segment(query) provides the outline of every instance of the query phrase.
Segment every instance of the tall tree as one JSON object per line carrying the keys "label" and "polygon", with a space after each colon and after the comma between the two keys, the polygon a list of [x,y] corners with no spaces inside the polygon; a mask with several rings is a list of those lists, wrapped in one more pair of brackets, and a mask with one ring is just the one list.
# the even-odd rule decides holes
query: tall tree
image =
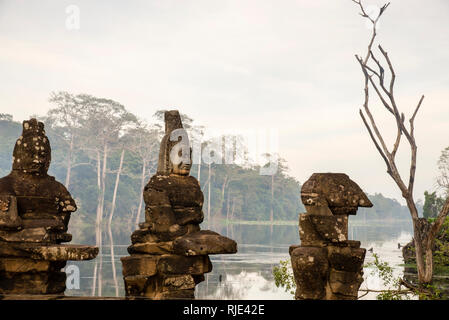
{"label": "tall tree", "polygon": [[101,296],[102,292],[102,231],[101,226],[104,213],[108,157],[111,151],[116,147],[120,137],[124,134],[129,127],[136,123],[137,120],[135,116],[126,110],[124,106],[114,100],[94,97],[86,94],[82,94],[77,96],[80,102],[85,107],[86,116],[83,120],[82,140],[82,144],[81,148],[87,152],[96,163],[97,171],[97,183],[98,189],[96,219],[96,243],[99,248],[99,265],[95,264],[95,269],[94,274],[97,274],[96,270],[97,266],[99,267],[98,278],[98,295]]}
{"label": "tall tree", "polygon": [[446,147],[441,153],[441,155],[438,162],[438,166],[440,173],[437,179],[437,183],[439,187],[443,190],[447,197],[449,196],[449,147]]}
{"label": "tall tree", "polygon": [[150,175],[155,173],[157,166],[158,159],[159,145],[162,134],[161,126],[157,124],[151,125],[142,120],[139,120],[136,126],[128,131],[128,141],[127,148],[139,158],[142,168],[140,176],[140,198],[134,223],[137,225],[139,223],[143,206],[143,197],[142,193],[146,182]]}
{"label": "tall tree", "polygon": [[[434,247],[435,239],[441,228],[445,219],[449,212],[449,197],[445,202],[434,222],[429,225],[426,219],[419,217],[413,194],[416,170],[417,150],[414,128],[414,121],[424,99],[424,94],[420,99],[412,115],[409,119],[409,127],[405,123],[405,114],[399,110],[394,90],[396,75],[392,62],[387,52],[379,44],[378,48],[387,65],[390,75],[390,80],[388,86],[385,82],[385,69],[376,57],[372,49],[377,32],[377,25],[380,18],[387,8],[389,4],[382,6],[377,17],[370,17],[366,12],[361,0],[352,0],[360,8],[362,16],[370,21],[372,26],[372,33],[365,58],[355,55],[364,76],[364,91],[365,95],[363,107],[360,111],[360,115],[371,139],[386,165],[388,173],[401,191],[409,209],[413,224],[414,237],[418,275],[420,285],[431,283],[433,275],[433,258],[432,251]],[[393,117],[397,130],[392,149],[388,148],[384,138],[379,129],[371,112],[369,94],[371,87],[374,91],[384,107]],[[403,135],[409,144],[411,155],[408,182],[404,182],[396,163],[396,156]]]}
{"label": "tall tree", "polygon": [[60,138],[60,140],[64,141],[67,147],[67,151],[65,154],[66,168],[65,187],[69,188],[72,170],[75,166],[86,165],[90,165],[90,163],[74,163],[74,156],[75,152],[79,147],[79,139],[83,124],[86,120],[87,114],[87,109],[83,99],[79,99],[77,96],[64,91],[56,92],[52,92],[48,101],[56,106],[50,109],[44,119],[46,126],[52,129],[52,133]]}

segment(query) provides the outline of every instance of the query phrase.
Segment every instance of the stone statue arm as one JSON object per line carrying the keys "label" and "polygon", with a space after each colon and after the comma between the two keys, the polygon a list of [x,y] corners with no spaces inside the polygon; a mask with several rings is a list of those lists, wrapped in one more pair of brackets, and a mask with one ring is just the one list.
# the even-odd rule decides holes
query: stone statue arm
{"label": "stone statue arm", "polygon": [[17,199],[15,195],[9,194],[0,194],[0,229],[21,229],[22,225],[22,220],[19,215],[18,210],[17,203]]}
{"label": "stone statue arm", "polygon": [[56,182],[57,184],[57,191],[56,196],[58,204],[58,208],[60,213],[71,213],[76,211],[77,207],[75,202],[71,195],[65,187],[65,186],[58,182]]}

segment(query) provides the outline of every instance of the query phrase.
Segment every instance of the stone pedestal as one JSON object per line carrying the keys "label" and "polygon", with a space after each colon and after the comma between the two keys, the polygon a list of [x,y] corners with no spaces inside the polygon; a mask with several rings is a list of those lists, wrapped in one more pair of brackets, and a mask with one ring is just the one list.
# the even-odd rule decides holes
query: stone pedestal
{"label": "stone pedestal", "polygon": [[299,215],[299,233],[301,241],[301,246],[295,245],[290,247],[291,262],[297,287],[295,299],[330,300],[355,300],[358,296],[358,290],[363,280],[363,266],[366,250],[360,247],[360,242],[348,240],[348,215],[355,214],[358,206],[371,207],[372,204],[360,188],[344,174],[322,173],[314,175],[302,186],[301,197],[307,212]]}
{"label": "stone pedestal", "polygon": [[60,243],[71,241],[72,237],[67,231],[71,213],[77,210],[76,205],[70,194],[63,185],[47,174],[51,158],[50,142],[45,135],[44,126],[41,122],[32,119],[23,123],[23,132],[16,143],[13,155],[13,170],[9,175],[0,179],[0,295],[47,295],[52,294],[63,295],[65,290],[66,275],[62,270],[68,260],[87,260],[95,258],[98,253],[98,248],[86,246],[72,245],[64,245]]}

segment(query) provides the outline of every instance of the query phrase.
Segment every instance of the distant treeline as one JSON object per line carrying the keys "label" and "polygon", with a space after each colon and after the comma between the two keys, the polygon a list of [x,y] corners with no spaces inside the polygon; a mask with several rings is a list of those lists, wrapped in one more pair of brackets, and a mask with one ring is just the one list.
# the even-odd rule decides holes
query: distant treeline
{"label": "distant treeline", "polygon": [[[80,208],[77,213],[85,223],[92,224],[103,220],[130,224],[144,220],[144,204],[142,200],[142,188],[156,171],[160,140],[163,133],[161,123],[163,111],[155,111],[155,122],[149,124],[130,113],[120,104],[111,100],[101,99],[87,95],[72,95],[65,92],[53,93],[50,100],[53,106],[46,115],[36,117],[45,123],[46,132],[50,140],[52,149],[52,162],[49,173],[59,181],[66,185]],[[298,214],[305,211],[300,199],[301,183],[294,178],[288,175],[285,161],[280,158],[277,172],[273,177],[259,174],[260,166],[248,163],[242,166],[231,164],[193,164],[191,174],[199,179],[205,197],[203,208],[206,217],[236,220],[266,221],[275,220],[297,220]],[[12,153],[16,139],[21,135],[21,123],[14,121],[10,115],[0,113],[0,176],[7,175],[11,169]],[[393,199],[386,198],[380,194],[368,195],[375,207],[370,209],[361,209],[355,219],[408,219],[409,214],[406,208]],[[193,126],[193,120],[186,115],[182,115],[185,127],[190,132],[201,131],[203,127]],[[209,142],[202,142],[203,147]]]}
{"label": "distant treeline", "polygon": [[[78,204],[79,211],[74,215],[81,215],[86,223],[95,224],[99,214],[104,222],[113,214],[112,221],[131,223],[144,220],[144,203],[142,203],[142,188],[156,171],[160,140],[163,133],[161,122],[163,111],[156,112],[154,124],[145,123],[126,111],[121,110],[120,115],[129,119],[120,121],[117,111],[110,119],[105,119],[105,110],[63,110],[63,105],[74,105],[70,99],[89,100],[89,105],[95,105],[97,98],[89,96],[76,97],[63,93],[54,94],[52,101],[58,99],[59,105],[44,116],[36,116],[45,123],[46,133],[50,140],[52,151],[52,161],[49,174],[55,176],[57,180],[66,185]],[[190,174],[199,179],[204,195],[203,209],[205,217],[235,220],[296,220],[299,212],[305,211],[299,197],[301,185],[297,180],[288,175],[284,160],[280,159],[277,172],[274,176],[260,175],[260,166],[248,162],[241,166],[233,164],[193,164]],[[10,115],[0,115],[0,177],[8,174],[11,169],[12,153],[16,139],[21,135],[21,123],[13,121]],[[182,114],[184,125],[189,132],[202,129],[192,125],[193,120]],[[112,103],[102,101],[100,108],[104,109],[106,104]],[[122,130],[117,129],[120,122],[124,124]],[[103,117],[94,122],[95,116]],[[202,143],[203,148],[207,145],[207,141]]]}

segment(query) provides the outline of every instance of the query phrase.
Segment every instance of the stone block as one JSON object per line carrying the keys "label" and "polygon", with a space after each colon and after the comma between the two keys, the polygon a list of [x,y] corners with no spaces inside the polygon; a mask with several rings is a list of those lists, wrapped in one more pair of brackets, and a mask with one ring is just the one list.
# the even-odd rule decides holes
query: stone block
{"label": "stone block", "polygon": [[9,229],[16,230],[22,228],[22,219],[19,217],[17,205],[17,200],[15,196],[7,195],[0,195],[0,229]]}
{"label": "stone block", "polygon": [[9,257],[23,257],[37,260],[60,261],[74,260],[74,261],[94,259],[98,253],[98,247],[79,245],[44,244],[32,243],[14,243],[0,242],[0,256]]}
{"label": "stone block", "polygon": [[324,299],[326,292],[326,287],[328,271],[327,252],[325,248],[303,247],[299,247],[292,251],[291,256],[291,261],[297,288],[295,298],[298,299]]}
{"label": "stone block", "polygon": [[176,254],[191,256],[213,254],[229,254],[237,252],[237,243],[233,240],[223,236],[215,232],[207,230],[202,230],[176,239],[173,243],[173,249]]}
{"label": "stone block", "polygon": [[172,276],[166,277],[163,281],[163,286],[165,291],[183,290],[194,289],[196,284],[194,278],[190,275],[182,275],[180,276]]}
{"label": "stone block", "polygon": [[148,285],[149,277],[142,275],[136,275],[134,276],[126,276],[124,277],[125,293],[127,297],[130,296],[144,296],[146,289]]}
{"label": "stone block", "polygon": [[184,274],[193,275],[203,274],[212,271],[212,265],[208,256],[191,256],[169,255],[160,256],[157,266],[157,270],[162,274],[167,275],[180,275]]}
{"label": "stone block", "polygon": [[[0,272],[7,272],[11,273],[24,272],[40,272],[55,271],[50,261],[38,260],[29,259],[23,258],[0,258]],[[61,270],[56,270],[59,271]]]}
{"label": "stone block", "polygon": [[331,268],[329,278],[329,285],[333,293],[357,298],[360,285],[363,281],[362,273],[358,272],[352,272],[340,271],[332,269]]}
{"label": "stone block", "polygon": [[358,272],[362,270],[365,257],[366,249],[360,248],[342,247],[328,246],[328,257],[330,265],[333,269],[340,271],[353,272]]}
{"label": "stone block", "polygon": [[201,207],[175,207],[173,208],[175,219],[177,224],[181,225],[192,224],[200,224],[202,223],[204,219],[204,215]]}
{"label": "stone block", "polygon": [[66,287],[65,283],[66,279],[66,275],[65,272],[56,272],[18,273],[0,272],[0,294],[63,294]]}
{"label": "stone block", "polygon": [[348,223],[347,216],[342,215],[336,216],[329,216],[305,214],[301,214],[299,221],[299,228],[301,244],[305,246],[310,246],[315,243],[319,243],[323,241],[333,243],[344,242],[348,240]]}
{"label": "stone block", "polygon": [[130,276],[134,276],[138,275],[148,277],[155,275],[157,272],[157,265],[159,258],[158,256],[148,255],[140,255],[137,254],[126,257],[121,257],[122,265],[122,272],[124,277]]}
{"label": "stone block", "polygon": [[128,251],[130,254],[139,253],[143,253],[156,255],[160,255],[173,253],[173,244],[172,240],[167,242],[156,242],[140,243],[136,243],[128,247]]}

